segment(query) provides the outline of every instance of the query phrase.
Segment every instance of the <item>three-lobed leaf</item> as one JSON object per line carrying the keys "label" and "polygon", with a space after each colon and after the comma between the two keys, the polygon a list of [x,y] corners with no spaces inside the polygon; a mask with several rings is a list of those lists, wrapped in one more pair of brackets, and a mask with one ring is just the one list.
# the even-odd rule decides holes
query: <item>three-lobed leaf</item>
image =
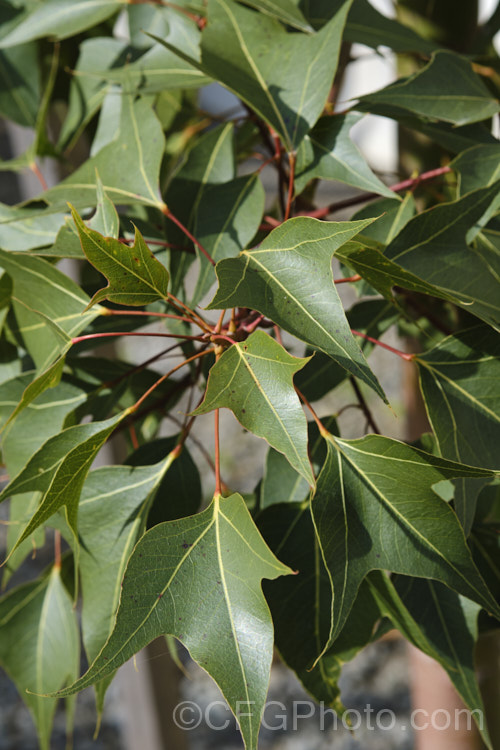
{"label": "three-lobed leaf", "polygon": [[166,633],[176,636],[186,647],[192,656],[216,681],[239,722],[246,748],[256,750],[258,731],[267,691],[273,646],[273,627],[269,610],[261,589],[261,579],[290,574],[290,569],[278,561],[262,539],[240,495],[234,494],[227,498],[216,497],[205,511],[191,517],[159,524],[145,534],[137,545],[127,565],[115,626],[103,649],[84,676],[60,695],[69,695],[107,676],[155,637]]}
{"label": "three-lobed leaf", "polygon": [[[282,138],[288,151],[294,150],[317,120],[323,108],[335,74],[344,24],[352,0],[332,0],[334,7],[331,18],[321,31],[314,33],[288,33],[280,22],[237,4],[234,0],[209,0],[207,11],[207,25],[202,35],[200,62],[160,39],[158,41],[203,72],[226,86],[256,111]],[[297,58],[307,62],[297,67]]]}
{"label": "three-lobed leaf", "polygon": [[281,345],[262,331],[255,331],[244,341],[230,346],[211,369],[204,400],[193,413],[202,414],[221,407],[230,408],[243,426],[258,436],[263,438],[274,448],[285,455],[290,464],[313,486],[314,480],[307,452],[307,422],[293,385],[293,376],[309,360],[291,356]]}
{"label": "three-lobed leaf", "polygon": [[235,306],[247,307],[257,310],[298,338],[325,353],[354,375],[365,381],[384,399],[384,394],[377,379],[368,366],[350,330],[340,298],[334,284],[331,262],[334,251],[372,223],[373,219],[355,222],[322,222],[308,217],[299,217],[290,220],[273,230],[257,249],[243,251],[237,258],[220,261],[215,268],[220,285],[208,309],[216,309]]}
{"label": "three-lobed leaf", "polygon": [[[437,440],[440,453],[443,457],[467,464],[498,470],[500,459],[500,410],[498,386],[500,379],[500,348],[497,335],[486,325],[476,325],[454,336],[449,336],[429,351],[416,357],[420,378],[421,388],[430,422]],[[486,480],[464,478],[455,480],[455,508],[465,530],[469,534],[475,514],[478,493]]]}
{"label": "three-lobed leaf", "polygon": [[135,227],[135,238],[133,246],[129,246],[111,237],[105,237],[98,232],[86,226],[76,211],[72,208],[72,215],[80,237],[82,248],[87,258],[108,280],[108,286],[98,291],[89,303],[89,307],[106,299],[120,305],[143,306],[160,299],[166,299],[168,295],[169,274],[165,267],[157,260],[146,244],[139,230]]}
{"label": "three-lobed leaf", "polygon": [[316,493],[312,502],[313,516],[325,564],[331,580],[333,596],[331,630],[325,650],[330,646],[343,628],[361,582],[371,570],[384,570],[437,580],[481,605],[499,618],[500,609],[474,564],[460,524],[453,510],[432,488],[448,478],[491,476],[491,472],[466,466],[436,457],[389,438],[376,435],[370,435],[358,440],[343,440],[329,436],[327,440],[327,457],[317,481]]}

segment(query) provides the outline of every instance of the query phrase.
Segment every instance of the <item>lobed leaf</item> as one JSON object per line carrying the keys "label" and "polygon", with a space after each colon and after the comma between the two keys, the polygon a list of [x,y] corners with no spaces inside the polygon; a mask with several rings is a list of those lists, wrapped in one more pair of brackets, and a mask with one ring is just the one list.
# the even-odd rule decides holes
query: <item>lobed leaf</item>
{"label": "lobed leaf", "polygon": [[262,331],[257,330],[241,343],[235,343],[226,350],[210,371],[205,397],[202,403],[192,414],[201,414],[223,407],[230,408],[243,426],[266,441],[277,450],[285,455],[290,464],[313,486],[314,480],[307,452],[307,422],[298,397],[293,386],[293,375],[309,360],[291,356],[283,347]]}
{"label": "lobed leaf", "polygon": [[117,304],[135,306],[143,306],[160,299],[166,299],[168,295],[169,274],[165,267],[158,261],[149,249],[136,226],[134,245],[130,247],[112,237],[106,237],[85,225],[78,213],[72,207],[72,215],[80,237],[82,248],[87,258],[108,280],[108,286],[96,292],[88,307],[106,299]]}
{"label": "lobed leaf", "polygon": [[243,251],[238,258],[223,260],[217,264],[218,290],[208,309],[215,309],[239,306],[257,310],[300,339],[325,353],[347,370],[364,381],[385,399],[382,389],[366,362],[349,328],[342,305],[333,281],[331,262],[334,251],[371,223],[372,219],[355,222],[321,222],[313,218],[299,217],[286,222],[271,232],[257,249]]}
{"label": "lobed leaf", "polygon": [[257,749],[257,736],[267,691],[272,656],[273,630],[270,614],[261,589],[261,578],[274,578],[292,572],[275,558],[261,537],[240,495],[234,494],[227,498],[216,497],[205,511],[193,517],[159,524],[145,534],[136,547],[126,569],[119,608],[114,629],[106,644],[86,674],[58,696],[72,694],[108,675],[157,636],[168,633],[181,640],[192,656],[216,681],[239,722],[246,748]]}
{"label": "lobed leaf", "polygon": [[484,477],[493,474],[485,470],[466,466],[433,456],[391,439],[370,434],[362,439],[346,441],[332,436],[327,437],[327,457],[317,481],[317,490],[312,503],[313,517],[326,567],[330,577],[333,595],[331,630],[324,652],[332,644],[344,625],[361,582],[371,570],[384,570],[441,581],[451,588],[478,603],[496,616],[500,617],[500,609],[474,564],[458,519],[449,505],[436,494],[432,487],[442,480],[457,477]]}

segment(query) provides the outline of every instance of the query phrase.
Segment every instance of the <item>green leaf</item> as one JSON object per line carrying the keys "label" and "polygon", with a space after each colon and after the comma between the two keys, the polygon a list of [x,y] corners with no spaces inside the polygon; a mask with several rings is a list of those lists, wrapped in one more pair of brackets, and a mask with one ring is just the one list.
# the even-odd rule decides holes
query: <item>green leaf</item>
{"label": "green leaf", "polygon": [[[476,676],[474,654],[478,633],[478,619],[480,607],[466,598],[458,595],[436,581],[395,576],[394,585],[410,617],[414,622],[411,632],[405,632],[398,617],[390,617],[394,625],[400,628],[406,637],[425,652],[437,659],[445,668],[453,684],[477,723],[487,747],[492,748],[487,726],[482,719],[485,715],[483,703]],[[422,645],[411,635],[416,631],[420,631],[425,641]]]}
{"label": "green leaf", "polygon": [[[314,34],[288,33],[278,21],[240,6],[231,0],[209,0],[207,11],[208,24],[202,35],[200,63],[161,39],[157,40],[207,75],[219,81],[251,106],[281,137],[288,151],[293,151],[315,123],[322,111],[335,73],[345,19],[352,0],[335,0],[335,13],[322,30]],[[304,65],[296,66],[297,59],[305,61]]]}
{"label": "green leaf", "polygon": [[459,304],[494,327],[500,327],[500,307],[498,293],[498,275],[499,271],[498,254],[488,253],[481,247],[472,248],[467,245],[467,234],[482,217],[500,192],[500,180],[492,185],[469,193],[459,200],[440,204],[423,212],[410,221],[384,251],[386,258],[398,264],[424,281],[436,287],[436,296],[460,298]]}
{"label": "green leaf", "polygon": [[302,476],[295,471],[283,455],[270,447],[267,454],[260,493],[260,506],[262,510],[277,503],[294,503],[301,502],[308,496],[310,489],[309,485]]}
{"label": "green leaf", "polygon": [[[348,377],[348,372],[329,357],[321,352],[316,352],[315,356],[302,370],[297,373],[295,380],[296,385],[309,401],[319,400]],[[392,303],[382,299],[360,301],[347,311],[346,315],[350,326],[354,329],[365,333],[373,338],[377,339],[391,326],[398,320],[400,314],[396,306]],[[366,357],[373,348],[374,344],[365,339],[361,339],[360,347]],[[313,350],[308,349],[307,353],[312,354]]]}
{"label": "green leaf", "polygon": [[352,218],[355,220],[380,217],[373,223],[366,227],[363,231],[363,238],[367,237],[383,245],[389,244],[403,228],[416,214],[416,207],[412,192],[407,191],[402,201],[385,198],[371,202],[360,210],[356,212]]}
{"label": "green leaf", "polygon": [[75,611],[70,598],[62,583],[59,568],[53,568],[51,573],[43,579],[26,584],[11,591],[0,599],[0,663],[17,686],[19,693],[30,710],[36,726],[41,750],[49,750],[52,725],[57,700],[40,697],[41,693],[52,692],[71,682],[79,672],[79,636]]}
{"label": "green leaf", "polygon": [[[32,357],[38,369],[43,370],[62,352],[66,345],[64,340],[57,332],[57,327],[69,337],[74,337],[88,325],[101,312],[102,308],[84,312],[90,300],[77,284],[56,268],[41,258],[0,250],[0,264],[13,279],[13,308],[16,318],[17,328],[14,333],[21,337],[25,347]],[[48,318],[55,326],[47,325]]]}
{"label": "green leaf", "polygon": [[349,113],[344,115],[327,116],[320,118],[310,134],[306,135],[297,152],[295,188],[297,194],[301,192],[312,178],[338,181],[366,191],[378,193],[399,202],[399,198],[376,177],[369,167],[361,153],[350,137],[350,129],[363,117],[357,113]]}
{"label": "green leaf", "polygon": [[97,422],[69,427],[45,442],[42,446],[31,458],[26,465],[9,483],[0,495],[0,502],[13,495],[34,491],[42,492],[41,501],[36,511],[22,530],[10,554],[40,526],[46,522],[60,508],[65,507],[65,519],[77,542],[78,501],[84,480],[97,453],[115,428],[127,414],[127,410],[103,422]]}
{"label": "green leaf", "polygon": [[49,213],[36,209],[8,206],[0,204],[1,243],[3,248],[13,251],[24,251],[46,246],[53,243],[60,228],[64,221],[65,217],[63,213]]}
{"label": "green leaf", "polygon": [[[258,175],[254,174],[246,177],[240,177],[220,185],[213,185],[207,187],[195,216],[193,234],[216,262],[224,258],[236,257],[257,233],[264,209],[265,196],[264,189]],[[192,307],[200,301],[216,280],[213,267],[196,246],[196,250],[201,267],[191,301]]]}
{"label": "green leaf", "polygon": [[328,638],[331,622],[331,585],[322,558],[311,517],[310,503],[277,504],[269,507],[257,518],[260,530],[273,552],[294,570],[298,571],[296,576],[265,583],[264,590],[269,601],[276,632],[276,645],[286,664],[296,671],[300,679],[321,652],[323,646]]}
{"label": "green leaf", "polygon": [[33,4],[21,18],[19,23],[5,36],[0,41],[0,48],[12,47],[18,45],[47,36],[58,39],[64,39],[79,33],[90,27],[100,23],[119,11],[125,4],[126,0],[79,0],[70,4],[63,0],[44,0],[44,2]]}
{"label": "green leaf", "polygon": [[342,305],[333,281],[331,262],[333,252],[371,223],[372,220],[353,222],[321,222],[315,219],[299,217],[286,222],[271,232],[257,249],[243,251],[238,258],[219,261],[216,269],[219,285],[218,291],[207,309],[215,309],[239,306],[257,310],[300,339],[327,354],[344,368],[370,385],[381,397],[385,398],[378,381],[369,368],[349,328]]}
{"label": "green leaf", "polygon": [[36,123],[40,102],[41,93],[40,88],[40,78],[37,73],[38,65],[38,46],[32,43],[17,46],[5,51],[0,51],[0,111],[4,117],[14,121],[23,126],[33,128]]}
{"label": "green leaf", "polygon": [[[458,173],[458,198],[476,190],[493,184],[500,179],[500,145],[496,144],[480,144],[473,147],[460,154],[451,162],[450,167]],[[480,226],[485,226],[488,222],[498,211],[500,207],[500,194],[492,203],[480,222]]]}
{"label": "green leaf", "polygon": [[311,485],[315,484],[307,452],[307,422],[298,397],[293,386],[293,375],[306,363],[308,359],[292,357],[283,347],[262,331],[256,330],[244,342],[232,344],[210,370],[205,399],[192,414],[203,414],[218,408],[225,407],[231,409],[243,427],[263,438],[274,448],[285,455],[290,463]]}
{"label": "green leaf", "polygon": [[[60,695],[73,693],[109,674],[157,636],[168,633],[181,640],[195,660],[214,678],[239,721],[246,746],[250,750],[257,748],[257,735],[267,690],[272,656],[273,632],[271,617],[261,589],[261,579],[285,575],[292,572],[274,557],[258,532],[241,496],[236,494],[226,498],[216,497],[206,510],[195,516],[158,525],[146,533],[136,547],[127,567],[114,630],[97,659],[83,677]],[[259,659],[255,658],[255,643],[259,644]]]}
{"label": "green leaf", "polygon": [[[467,464],[493,469],[498,468],[500,437],[500,409],[498,387],[500,376],[500,348],[498,337],[489,327],[478,325],[446,338],[428,352],[417,355],[415,360],[419,368],[420,382],[430,422],[437,439],[440,453],[443,457]],[[485,480],[471,479],[457,479],[455,483],[455,509],[468,536],[475,514],[477,496]]]}
{"label": "green leaf", "polygon": [[[380,13],[366,0],[354,0],[348,16],[344,36],[345,42],[358,43],[374,48],[381,46],[388,46],[395,52],[416,52],[426,55],[431,54],[436,47],[435,43],[423,38],[412,29]],[[329,0],[325,0],[326,7]]]}
{"label": "green leaf", "polygon": [[[210,83],[210,79],[177,54],[168,49],[161,43],[152,45],[137,59],[128,64],[125,59],[121,67],[114,66],[109,70],[100,70],[104,80],[118,83],[129,89],[136,87],[148,94],[169,90],[196,88]],[[141,46],[144,42],[151,43],[151,35],[154,34],[186,55],[198,61],[200,57],[200,31],[190,18],[171,7],[160,8],[149,5],[149,9],[155,13],[149,23],[142,23],[140,32],[141,38]],[[129,6],[129,10],[144,10],[137,6]],[[161,25],[167,28],[162,34]]]}
{"label": "green leaf", "polygon": [[441,50],[433,54],[430,62],[420,71],[407,78],[396,82],[384,88],[360,98],[360,103],[363,108],[381,104],[398,107],[434,120],[440,120],[459,126],[482,121],[496,114],[500,109],[500,104],[492,95],[479,76],[474,73],[469,60],[450,51]]}
{"label": "green leaf", "polygon": [[[96,206],[96,169],[99,175],[107,196],[117,204],[143,203],[160,209],[164,207],[158,188],[160,167],[164,151],[164,138],[161,126],[153,110],[151,102],[144,98],[135,100],[132,95],[125,94],[119,97],[122,101],[119,128],[114,138],[64,180],[38,197],[54,208],[66,208],[68,201],[78,208]],[[116,121],[112,125],[116,132]]]}
{"label": "green leaf", "polygon": [[[234,150],[234,124],[226,123],[202,135],[183,158],[166,192],[165,199],[170,210],[196,238],[198,212],[203,203],[210,185],[224,185],[236,177],[236,170]],[[183,286],[185,274],[193,259],[185,252],[177,252],[172,255],[170,265],[172,288],[174,295]],[[168,222],[166,228],[166,236],[169,243],[192,249],[192,243],[189,243],[184,233],[173,222]]]}
{"label": "green leaf", "polygon": [[[174,457],[170,454],[157,464],[143,467],[119,466],[100,468],[90,472],[83,486],[79,507],[79,533],[81,541],[80,570],[82,593],[82,630],[84,646],[89,663],[94,661],[112,631],[120,596],[122,579],[126,564],[138,539],[145,530],[147,515],[155,494],[172,463]],[[101,711],[108,680],[96,685],[98,704]]]}
{"label": "green leaf", "polygon": [[45,370],[28,385],[24,391],[19,402],[17,404],[7,420],[2,426],[2,432],[16,417],[22,411],[47,389],[57,386],[60,382],[64,367],[64,356],[54,362],[50,367]]}
{"label": "green leaf", "polygon": [[73,74],[70,86],[68,104],[68,110],[61,129],[57,146],[60,151],[70,150],[85,127],[98,111],[111,87],[108,79],[97,75],[105,71],[109,74],[112,69],[126,60],[127,46],[124,41],[107,37],[96,37],[82,40],[79,49],[79,56]]}
{"label": "green leaf", "polygon": [[78,230],[83,250],[87,258],[108,280],[108,286],[98,291],[89,303],[89,307],[106,299],[112,302],[123,305],[140,306],[146,305],[159,299],[167,299],[169,276],[167,269],[152,254],[136,226],[134,245],[131,247],[111,237],[106,237],[86,226],[76,211],[72,207],[72,215]]}
{"label": "green leaf", "polygon": [[430,455],[394,440],[370,434],[362,439],[347,441],[331,436],[327,438],[327,458],[317,481],[317,490],[312,502],[313,516],[325,564],[331,579],[333,595],[331,633],[324,650],[328,648],[342,630],[361,582],[371,570],[387,570],[413,576],[439,580],[459,593],[472,599],[499,617],[500,610],[474,564],[458,519],[449,505],[433,491],[433,486],[442,480],[459,476],[478,477],[492,475],[488,471],[465,466]]}
{"label": "green leaf", "polygon": [[[75,386],[61,381],[58,385],[44,391],[28,404],[2,432],[2,459],[8,474],[12,477],[17,475],[32,456],[48,438],[59,432],[74,410],[85,401],[87,394]],[[19,535],[19,528],[26,523],[37,508],[39,497],[38,491],[34,491],[14,496],[10,501],[9,525],[7,529],[7,549],[10,553]],[[31,370],[0,385],[0,424],[4,423],[18,404],[22,402],[23,396],[30,388],[36,373]],[[10,575],[33,549],[31,539],[27,539],[9,558],[3,580],[4,586]],[[37,547],[43,544],[43,533],[33,537]]]}
{"label": "green leaf", "polygon": [[119,233],[119,217],[113,202],[109,199],[104,190],[101,180],[97,174],[97,195],[96,212],[89,221],[87,225],[93,230],[107,237],[117,238]]}
{"label": "green leaf", "polygon": [[239,0],[244,4],[256,9],[277,19],[283,23],[305,32],[311,32],[312,28],[301,11],[292,0]]}
{"label": "green leaf", "polygon": [[[185,445],[180,454],[175,450],[175,459],[155,491],[148,517],[148,527],[152,527],[158,523],[173,520],[194,514],[199,510],[202,503],[202,491],[199,471]],[[146,443],[128,456],[126,463],[131,466],[146,466],[166,458],[176,447],[179,441],[179,435],[165,438],[160,438]]]}

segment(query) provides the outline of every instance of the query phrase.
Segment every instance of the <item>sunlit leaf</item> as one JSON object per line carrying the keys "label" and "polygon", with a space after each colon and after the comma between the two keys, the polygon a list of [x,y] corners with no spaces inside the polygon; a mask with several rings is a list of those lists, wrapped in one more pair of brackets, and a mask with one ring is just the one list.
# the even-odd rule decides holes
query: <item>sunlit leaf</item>
{"label": "sunlit leaf", "polygon": [[307,426],[306,419],[293,385],[293,375],[306,363],[307,359],[292,357],[283,347],[262,331],[256,331],[243,342],[234,344],[224,352],[216,364],[211,368],[204,400],[194,413],[202,414],[221,407],[230,408],[244,427],[265,440],[278,451],[284,454],[293,467],[312,485],[314,481],[307,453]]}
{"label": "sunlit leaf", "polygon": [[[178,638],[186,647],[192,656],[217,682],[232,710],[236,713],[247,748],[256,750],[258,729],[267,691],[272,654],[273,632],[271,617],[261,589],[261,578],[272,578],[292,572],[274,557],[257,530],[241,496],[233,495],[227,498],[215,498],[206,510],[195,516],[158,525],[146,533],[136,547],[126,569],[119,608],[114,629],[105,646],[86,674],[65,692],[71,694],[109,674],[157,636],[168,633]],[[254,658],[257,645],[259,658]]]}
{"label": "sunlit leaf", "polygon": [[257,249],[243,251],[238,258],[223,260],[217,264],[218,290],[208,309],[215,309],[239,306],[257,310],[297,337],[328,355],[351,373],[365,381],[384,399],[384,394],[376,378],[372,373],[350,331],[338,293],[333,282],[331,262],[333,252],[369,225],[373,220],[354,222],[321,222],[315,219],[300,217],[289,220],[271,232]]}
{"label": "sunlit leaf", "polygon": [[155,257],[149,249],[138,229],[136,227],[134,243],[131,247],[109,236],[105,237],[86,226],[77,212],[73,208],[72,215],[78,230],[83,250],[87,258],[108,280],[108,286],[98,291],[89,303],[89,307],[106,299],[120,305],[143,306],[159,299],[165,299],[168,294],[169,275],[167,270]]}

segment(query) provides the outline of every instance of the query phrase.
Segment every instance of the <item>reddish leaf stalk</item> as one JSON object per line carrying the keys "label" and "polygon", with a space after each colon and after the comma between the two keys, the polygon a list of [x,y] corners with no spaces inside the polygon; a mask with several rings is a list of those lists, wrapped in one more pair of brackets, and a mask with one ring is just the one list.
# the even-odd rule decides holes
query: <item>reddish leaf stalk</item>
{"label": "reddish leaf stalk", "polygon": [[61,533],[59,530],[55,530],[54,537],[54,568],[59,569],[61,568]]}
{"label": "reddish leaf stalk", "polygon": [[150,332],[106,332],[102,333],[89,334],[78,337],[72,339],[72,344],[76,344],[83,341],[103,338],[112,337],[121,337],[125,336],[140,337],[176,338],[186,340],[191,340],[203,342],[205,340],[200,336],[195,336],[180,334],[174,334]]}
{"label": "reddish leaf stalk", "polygon": [[401,358],[407,361],[411,361],[415,358],[415,354],[411,353],[407,353],[397,349],[377,339],[371,337],[363,333],[353,329],[351,329],[352,334],[363,338],[369,341],[374,344],[379,346],[395,354]]}
{"label": "reddish leaf stalk", "polygon": [[290,216],[293,200],[294,188],[295,170],[296,160],[296,156],[295,152],[289,152],[289,177],[288,190],[287,201],[284,218],[285,222]]}
{"label": "reddish leaf stalk", "polygon": [[172,294],[168,293],[167,301],[179,312],[185,311],[187,314],[193,318],[193,322],[197,323],[201,328],[207,332],[211,332],[212,331],[211,327],[207,324],[201,316]]}
{"label": "reddish leaf stalk", "polygon": [[215,451],[215,495],[219,497],[222,493],[221,485],[220,462],[220,445],[219,422],[219,409],[215,409],[214,416],[214,429]]}
{"label": "reddish leaf stalk", "polygon": [[188,358],[173,368],[157,380],[138,400],[131,408],[130,411],[132,413],[136,412],[140,406],[158,386],[174,373],[189,363],[214,351],[211,348],[198,352],[194,355]]}
{"label": "reddish leaf stalk", "polygon": [[164,313],[143,311],[121,310],[117,310],[109,308],[103,308],[102,316],[137,316],[152,317],[167,318],[179,320],[186,322],[190,324],[194,322],[188,317]]}
{"label": "reddish leaf stalk", "polygon": [[[334,212],[346,208],[380,197],[377,193],[367,192],[352,198],[337,202],[304,214],[310,217],[321,219]],[[398,192],[409,189],[414,190],[420,183],[428,181],[448,173],[453,170],[448,166],[437,168],[421,174],[414,178],[410,178],[389,187],[391,191]]]}
{"label": "reddish leaf stalk", "polygon": [[152,363],[171,352],[180,346],[182,342],[178,342],[153,356],[141,364],[134,367],[114,380],[103,383],[98,390],[114,387],[115,386],[127,378],[143,370]]}
{"label": "reddish leaf stalk", "polygon": [[200,251],[214,267],[216,264],[214,260],[207,251],[201,244],[182,223],[170,210],[167,206],[162,211],[165,216],[178,226],[178,227],[186,236],[189,239],[197,246]]}
{"label": "reddish leaf stalk", "polygon": [[359,281],[363,278],[358,274],[357,274],[350,277],[341,278],[337,279],[334,280],[334,284],[350,283],[354,283]]}
{"label": "reddish leaf stalk", "polygon": [[308,400],[300,390],[295,386],[295,391],[304,404],[308,409],[312,415],[314,420],[318,427],[320,433],[324,438],[329,434],[316,413],[314,409]]}
{"label": "reddish leaf stalk", "polygon": [[30,164],[30,168],[39,181],[41,186],[44,191],[48,191],[48,185],[41,171],[35,161]]}

